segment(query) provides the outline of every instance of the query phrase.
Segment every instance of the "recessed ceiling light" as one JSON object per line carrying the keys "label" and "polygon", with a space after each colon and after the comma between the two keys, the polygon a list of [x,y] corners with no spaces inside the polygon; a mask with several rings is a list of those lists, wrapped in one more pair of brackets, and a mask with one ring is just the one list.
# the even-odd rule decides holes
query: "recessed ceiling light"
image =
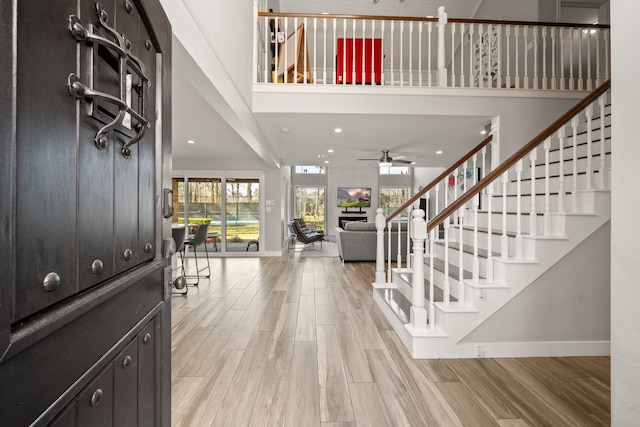
{"label": "recessed ceiling light", "polygon": [[193,140],[188,140],[187,143],[191,144],[195,144],[195,141]]}
{"label": "recessed ceiling light", "polygon": [[325,164],[329,164],[330,162],[327,160],[324,161]]}
{"label": "recessed ceiling light", "polygon": [[280,129],[281,133],[286,134],[288,134],[290,132],[289,128],[285,127],[281,127]]}
{"label": "recessed ceiling light", "polygon": [[332,149],[328,149],[327,151],[328,153],[332,153],[335,151]]}
{"label": "recessed ceiling light", "polygon": [[336,133],[341,133],[342,131],[342,129],[340,128],[335,128],[334,131]]}
{"label": "recessed ceiling light", "polygon": [[443,151],[442,150],[438,150],[437,152],[436,150],[436,154],[439,155],[443,153]]}
{"label": "recessed ceiling light", "polygon": [[486,130],[482,130],[480,133],[481,135],[485,135],[486,134]]}

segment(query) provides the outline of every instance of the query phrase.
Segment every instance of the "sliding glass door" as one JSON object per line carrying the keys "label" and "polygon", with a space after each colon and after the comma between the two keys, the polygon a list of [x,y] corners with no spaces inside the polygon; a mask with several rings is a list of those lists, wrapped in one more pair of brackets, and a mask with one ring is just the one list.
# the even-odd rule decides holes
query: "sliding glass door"
{"label": "sliding glass door", "polygon": [[226,249],[228,252],[253,251],[259,250],[260,218],[260,180],[256,178],[226,178]]}
{"label": "sliding glass door", "polygon": [[209,237],[207,246],[209,253],[216,252],[232,252],[241,253],[254,252],[259,250],[260,223],[261,219],[260,211],[261,207],[260,199],[261,179],[256,177],[243,178],[227,177],[212,177],[190,176],[186,174],[182,177],[176,177],[172,178],[173,202],[174,211],[172,221],[175,227],[179,227],[185,224],[187,228],[187,234],[192,234],[196,225],[205,223],[209,224],[208,233]]}

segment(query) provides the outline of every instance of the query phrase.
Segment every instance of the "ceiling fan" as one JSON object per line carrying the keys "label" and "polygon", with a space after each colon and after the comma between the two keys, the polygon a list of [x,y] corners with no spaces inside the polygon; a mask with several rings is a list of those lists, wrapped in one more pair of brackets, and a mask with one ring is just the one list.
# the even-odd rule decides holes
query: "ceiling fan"
{"label": "ceiling fan", "polygon": [[382,150],[382,156],[378,159],[359,159],[357,160],[373,161],[373,160],[377,161],[380,167],[389,167],[395,164],[411,164],[414,162],[407,160],[403,160],[407,157],[402,155],[392,158],[389,154],[389,150]]}

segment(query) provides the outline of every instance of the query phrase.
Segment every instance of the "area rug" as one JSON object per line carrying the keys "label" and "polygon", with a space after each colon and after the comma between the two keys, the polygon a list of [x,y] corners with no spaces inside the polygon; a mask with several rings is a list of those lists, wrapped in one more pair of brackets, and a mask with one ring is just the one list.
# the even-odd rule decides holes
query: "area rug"
{"label": "area rug", "polygon": [[330,241],[323,241],[321,249],[319,241],[314,244],[305,245],[301,243],[297,242],[293,250],[294,252],[299,253],[303,257],[338,257],[338,250],[336,242]]}

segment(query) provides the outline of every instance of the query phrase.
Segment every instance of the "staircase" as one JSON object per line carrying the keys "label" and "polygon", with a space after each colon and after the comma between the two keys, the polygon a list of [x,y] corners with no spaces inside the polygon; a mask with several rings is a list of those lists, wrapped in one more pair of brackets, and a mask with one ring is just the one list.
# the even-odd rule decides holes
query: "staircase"
{"label": "staircase", "polygon": [[[469,188],[454,179],[454,188],[460,192],[436,216],[425,221],[423,210],[413,210],[410,231],[413,251],[409,268],[389,268],[390,274],[377,273],[373,297],[414,358],[499,357],[608,354],[609,235],[610,203],[609,179],[611,146],[610,111],[607,81],[529,143]],[[476,153],[457,167],[454,177],[476,169]],[[420,197],[439,199],[428,191],[435,186],[430,184],[407,203],[411,206]],[[377,224],[394,224],[394,218],[377,218]],[[607,270],[603,278],[598,273]]]}

